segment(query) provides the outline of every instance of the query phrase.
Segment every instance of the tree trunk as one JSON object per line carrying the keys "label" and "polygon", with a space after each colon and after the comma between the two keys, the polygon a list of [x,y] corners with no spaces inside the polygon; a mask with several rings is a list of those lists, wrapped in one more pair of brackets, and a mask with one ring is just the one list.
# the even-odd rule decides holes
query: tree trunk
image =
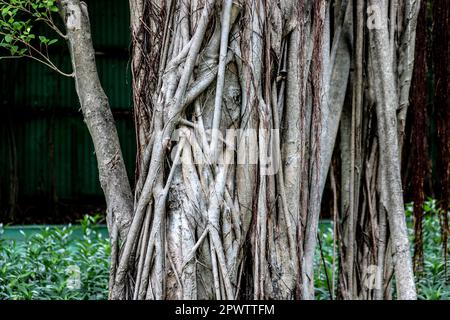
{"label": "tree trunk", "polygon": [[450,53],[450,31],[449,2],[444,0],[438,0],[433,2],[433,19],[434,23],[433,30],[433,40],[434,70],[435,74],[434,85],[434,106],[437,125],[437,133],[439,153],[436,163],[436,168],[438,179],[436,187],[436,193],[440,203],[440,208],[442,213],[441,224],[443,251],[446,276],[448,271],[448,238],[450,234],[449,216],[450,200],[450,191],[449,187],[450,181],[450,130],[447,126],[450,121],[450,67],[449,63]]}
{"label": "tree trunk", "polygon": [[84,119],[93,140],[97,160],[101,186],[105,195],[107,206],[107,221],[111,232],[116,225],[122,239],[126,237],[128,228],[132,217],[132,194],[123,159],[116,127],[107,97],[103,90],[98,76],[87,8],[84,2],[77,0],[62,0],[60,5],[61,9],[61,14],[67,30],[67,40],[70,51],[76,87]]}
{"label": "tree trunk", "polygon": [[[416,298],[404,213],[400,168],[400,150],[411,77],[418,4],[415,0],[394,1],[318,0],[282,1],[194,0],[188,1],[130,0],[131,16],[133,92],[138,149],[134,205],[109,105],[97,77],[86,6],[76,0],[61,1],[75,73],[77,90],[85,119],[94,141],[102,185],[108,205],[108,220],[113,246],[109,297],[116,299],[314,299],[314,262],[322,197],[333,155],[339,154],[341,166],[341,207],[339,226],[340,295],[344,299],[390,297],[390,269],[394,266],[398,297],[403,300]],[[371,28],[365,12],[378,14],[380,28]],[[367,284],[365,276],[376,272],[377,288]]]}

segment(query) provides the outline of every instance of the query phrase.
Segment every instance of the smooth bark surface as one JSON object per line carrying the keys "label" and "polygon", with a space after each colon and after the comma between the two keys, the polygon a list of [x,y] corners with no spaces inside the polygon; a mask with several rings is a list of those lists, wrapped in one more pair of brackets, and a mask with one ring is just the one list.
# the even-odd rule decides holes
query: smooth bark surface
{"label": "smooth bark surface", "polygon": [[95,58],[95,52],[93,47],[87,7],[84,3],[76,0],[62,0],[60,6],[67,33],[67,40],[71,55],[76,87],[84,119],[92,138],[96,154],[101,185],[104,192],[108,210],[107,215],[108,226],[111,231],[115,224],[120,232],[121,238],[125,239],[132,216],[132,193],[127,175],[117,132],[108,99],[102,88],[97,72]]}

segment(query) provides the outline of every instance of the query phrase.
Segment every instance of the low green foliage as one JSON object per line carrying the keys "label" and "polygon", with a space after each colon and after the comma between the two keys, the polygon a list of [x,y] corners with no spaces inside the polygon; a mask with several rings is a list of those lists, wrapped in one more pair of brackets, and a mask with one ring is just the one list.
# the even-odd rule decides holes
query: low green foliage
{"label": "low green foliage", "polygon": [[[424,270],[422,275],[418,276],[417,282],[418,298],[425,300],[450,300],[450,283],[445,275],[445,264],[443,254],[440,220],[442,213],[438,208],[436,200],[429,199],[424,205],[424,214],[423,225],[424,235],[423,240],[424,250]],[[412,225],[413,225],[413,205],[408,203],[406,212],[411,242],[414,237]]]}
{"label": "low green foliage", "polygon": [[[98,216],[86,216],[81,222],[82,232],[82,238],[73,237],[75,227],[71,226],[60,228],[46,228],[41,232],[25,238],[24,242],[17,242],[10,240],[1,240],[2,229],[0,225],[0,300],[5,299],[106,299],[108,295],[108,275],[110,248],[108,240],[95,227],[99,220]],[[430,300],[439,300],[450,299],[450,287],[445,278],[445,273],[440,232],[439,213],[435,201],[430,199],[424,206],[424,251],[425,257],[424,274],[417,279],[417,286],[419,299]],[[321,246],[318,246],[316,257],[316,271],[315,275],[316,297],[321,300],[330,299],[330,289],[332,280],[333,254],[333,225],[329,222],[322,222],[320,228]],[[412,225],[412,205],[408,204],[406,212],[411,240],[413,236]],[[324,260],[328,276],[324,271],[323,262]]]}
{"label": "low green foliage", "polygon": [[72,236],[75,227],[70,226],[62,228],[47,228],[42,231],[27,238],[22,243],[9,240],[0,240],[0,299],[107,299],[108,283],[108,275],[110,248],[108,240],[95,230],[95,225],[98,221],[99,217],[86,216],[81,222],[83,233],[81,239]]}
{"label": "low green foliage", "polygon": [[[322,222],[319,231],[319,236],[320,242],[317,247],[315,258],[315,289],[316,299],[321,300],[331,300],[330,294],[333,288],[332,282],[333,278],[333,222]],[[337,277],[337,262],[335,265],[335,277]],[[324,261],[325,263],[325,269],[324,266]]]}
{"label": "low green foliage", "polygon": [[[424,204],[423,208],[424,212],[423,226],[424,230],[423,238],[424,250],[424,267],[423,274],[417,277],[416,281],[418,294],[418,298],[422,300],[450,300],[450,282],[446,279],[441,237],[440,218],[442,215],[438,208],[436,200],[428,199]],[[330,299],[330,292],[329,287],[332,287],[333,253],[333,223],[322,223],[319,234],[322,244],[322,255],[319,246],[317,250],[315,264],[316,264],[315,281],[317,299],[322,300]],[[412,244],[414,239],[413,218],[413,204],[411,203],[406,205],[406,215],[409,235]],[[325,269],[328,271],[328,283],[326,274]],[[325,260],[325,268],[322,260]]]}

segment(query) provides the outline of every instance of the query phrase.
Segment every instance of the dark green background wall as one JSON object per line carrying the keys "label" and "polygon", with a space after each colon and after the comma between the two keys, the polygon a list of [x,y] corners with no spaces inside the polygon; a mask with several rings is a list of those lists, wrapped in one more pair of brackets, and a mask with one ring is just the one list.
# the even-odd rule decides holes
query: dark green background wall
{"label": "dark green background wall", "polygon": [[[102,210],[104,203],[102,192],[98,180],[97,166],[93,146],[87,128],[83,122],[73,80],[62,76],[44,66],[29,60],[0,60],[0,102],[3,115],[0,120],[0,221],[29,222],[37,222],[41,220],[72,220],[89,210]],[[132,117],[130,74],[128,67],[129,23],[128,1],[120,0],[87,0],[90,16],[98,69],[101,81],[109,98],[116,122],[129,175],[133,177],[135,149],[135,136]],[[70,63],[67,49],[61,39],[51,57],[65,71],[70,71]],[[10,200],[15,188],[17,200]]]}

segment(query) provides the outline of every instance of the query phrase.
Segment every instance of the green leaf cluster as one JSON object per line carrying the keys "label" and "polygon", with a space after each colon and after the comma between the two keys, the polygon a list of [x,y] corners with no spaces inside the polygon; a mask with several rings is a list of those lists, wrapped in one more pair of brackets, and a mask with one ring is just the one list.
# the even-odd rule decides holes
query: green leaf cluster
{"label": "green leaf cluster", "polygon": [[[0,300],[35,299],[70,300],[74,299],[79,300],[107,299],[108,295],[109,262],[110,250],[109,240],[96,230],[99,217],[86,216],[81,222],[82,238],[74,237],[75,230],[79,230],[80,226],[69,226],[58,228],[47,227],[40,232],[28,237],[23,232],[24,242],[1,239],[1,227],[0,228]],[[79,287],[75,286],[71,283],[74,270],[79,279]]]}
{"label": "green leaf cluster", "polygon": [[16,56],[20,57],[25,55],[32,56],[34,48],[38,48],[42,46],[48,47],[56,43],[59,40],[55,38],[48,38],[49,35],[40,35],[35,32],[37,23],[41,22],[54,29],[57,27],[53,24],[52,14],[57,13],[59,9],[55,0],[0,0],[0,47],[5,48],[10,56]]}

